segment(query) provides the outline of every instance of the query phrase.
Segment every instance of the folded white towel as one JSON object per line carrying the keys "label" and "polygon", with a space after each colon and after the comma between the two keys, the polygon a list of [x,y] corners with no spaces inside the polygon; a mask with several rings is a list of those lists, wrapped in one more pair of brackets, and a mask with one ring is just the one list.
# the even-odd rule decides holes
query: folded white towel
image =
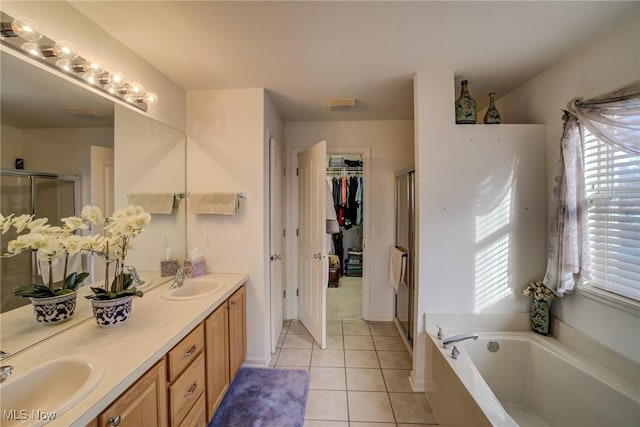
{"label": "folded white towel", "polygon": [[151,214],[171,214],[175,206],[175,197],[174,193],[135,193],[133,194],[128,194],[128,204],[136,206],[140,206],[147,212]]}
{"label": "folded white towel", "polygon": [[389,281],[395,292],[397,292],[399,284],[405,281],[406,267],[406,253],[403,251],[395,247],[391,247],[390,251],[389,264]]}
{"label": "folded white towel", "polygon": [[232,215],[236,215],[239,207],[239,193],[190,193],[188,200],[188,212],[192,214],[209,214]]}

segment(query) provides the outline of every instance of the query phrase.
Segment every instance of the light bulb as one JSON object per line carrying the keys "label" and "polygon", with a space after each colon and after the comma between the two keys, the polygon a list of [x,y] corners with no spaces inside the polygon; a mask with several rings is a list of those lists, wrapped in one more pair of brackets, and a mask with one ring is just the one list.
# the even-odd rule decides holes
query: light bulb
{"label": "light bulb", "polygon": [[78,55],[76,47],[71,43],[67,41],[63,40],[56,42],[53,48],[53,54],[57,57],[64,59],[70,60],[74,60]]}
{"label": "light bulb", "polygon": [[41,57],[41,53],[39,47],[36,43],[32,42],[26,42],[21,45],[21,48],[30,54],[34,56]]}
{"label": "light bulb", "polygon": [[150,103],[154,103],[158,101],[158,97],[155,93],[149,92],[145,94],[144,99],[146,102]]}
{"label": "light bulb", "polygon": [[87,58],[87,61],[88,71],[92,73],[97,76],[101,75],[105,70],[105,65],[99,59],[95,58]]}
{"label": "light bulb", "polygon": [[116,86],[112,83],[111,83],[104,86],[104,90],[113,95],[115,95],[117,94],[117,90]]}
{"label": "light bulb", "polygon": [[130,82],[129,85],[128,89],[129,93],[133,94],[134,95],[141,95],[144,93],[144,89],[143,85],[137,82]]}
{"label": "light bulb", "polygon": [[71,72],[72,70],[72,65],[70,60],[66,59],[58,59],[55,64],[57,67],[65,71],[66,72]]}
{"label": "light bulb", "polygon": [[125,79],[123,74],[119,72],[115,72],[111,74],[111,80],[114,85],[119,86],[123,85],[125,83]]}
{"label": "light bulb", "polygon": [[134,95],[130,94],[126,94],[124,97],[124,100],[128,102],[133,103],[135,102],[136,98]]}
{"label": "light bulb", "polygon": [[90,71],[88,71],[81,75],[81,76],[85,81],[93,85],[97,85],[98,81],[98,79],[94,73]]}
{"label": "light bulb", "polygon": [[28,41],[34,42],[42,38],[43,34],[38,25],[35,21],[30,18],[24,17],[19,17],[14,19],[11,25],[12,30],[15,34]]}

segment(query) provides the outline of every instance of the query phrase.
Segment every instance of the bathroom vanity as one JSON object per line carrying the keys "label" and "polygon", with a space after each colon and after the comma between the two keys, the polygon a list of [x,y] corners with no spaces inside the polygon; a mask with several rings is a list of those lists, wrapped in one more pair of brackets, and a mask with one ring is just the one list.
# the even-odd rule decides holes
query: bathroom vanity
{"label": "bathroom vanity", "polygon": [[93,371],[92,388],[78,394],[72,389],[68,400],[48,408],[46,399],[41,401],[42,408],[8,408],[18,410],[27,409],[28,419],[2,420],[2,425],[29,426],[38,421],[32,418],[33,410],[51,411],[62,406],[50,425],[89,426],[93,427],[154,425],[161,426],[205,426],[211,418],[246,356],[246,283],[248,276],[244,274],[211,274],[203,277],[216,283],[214,293],[203,292],[201,286],[190,296],[188,288],[177,296],[167,291],[169,284],[164,283],[134,301],[132,316],[124,325],[114,328],[101,328],[91,319],[2,362],[14,366],[14,373],[0,388],[3,395],[9,382],[24,383],[40,369],[53,361],[62,360],[72,357],[87,361]]}

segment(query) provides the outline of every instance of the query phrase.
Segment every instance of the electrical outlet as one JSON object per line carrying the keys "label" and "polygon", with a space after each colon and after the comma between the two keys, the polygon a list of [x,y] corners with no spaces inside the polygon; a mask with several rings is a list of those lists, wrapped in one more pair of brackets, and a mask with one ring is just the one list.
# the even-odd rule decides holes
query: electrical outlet
{"label": "electrical outlet", "polygon": [[205,238],[205,245],[204,243],[205,248],[211,248],[211,235],[210,233],[206,233]]}
{"label": "electrical outlet", "polygon": [[163,247],[168,247],[169,245],[169,239],[167,234],[166,233],[163,237]]}

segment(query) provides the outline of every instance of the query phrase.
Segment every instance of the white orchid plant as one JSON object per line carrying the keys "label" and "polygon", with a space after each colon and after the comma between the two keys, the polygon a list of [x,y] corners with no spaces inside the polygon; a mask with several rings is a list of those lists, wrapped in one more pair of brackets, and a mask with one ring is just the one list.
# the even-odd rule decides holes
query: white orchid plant
{"label": "white orchid plant", "polygon": [[[111,217],[105,219],[100,209],[94,206],[86,206],[82,212],[82,217],[86,219],[93,224],[100,225],[104,223],[103,234],[88,237],[83,249],[104,256],[106,267],[104,287],[91,287],[93,294],[85,297],[89,299],[100,300],[113,299],[128,296],[143,296],[143,292],[133,286],[133,277],[129,274],[124,272],[125,260],[128,251],[132,246],[131,240],[141,233],[152,218],[142,207],[130,205],[122,209],[116,210]],[[111,263],[115,263],[115,271],[113,281],[108,280]]]}
{"label": "white orchid plant", "polygon": [[[127,295],[140,296],[144,294],[135,288],[131,275],[124,273],[125,257],[131,246],[131,240],[142,232],[151,219],[150,215],[138,206],[128,206],[115,212],[107,219],[98,207],[88,205],[83,208],[80,218],[74,216],[61,219],[63,226],[52,226],[47,224],[47,218],[34,219],[32,215],[0,216],[0,229],[4,235],[10,228],[14,228],[18,234],[28,231],[8,243],[6,257],[13,256],[27,250],[35,250],[39,259],[49,261],[49,278],[47,286],[39,285],[27,285],[17,288],[14,293],[20,296],[39,298],[61,295],[75,291],[80,283],[87,277],[88,273],[72,273],[67,277],[68,257],[79,252],[100,254],[105,257],[106,269],[104,288],[90,287],[94,294],[85,298],[98,300],[113,299]],[[58,289],[54,286],[51,266],[53,259],[65,255],[64,283]],[[104,225],[102,234],[82,236],[75,233],[79,230],[85,230],[89,228],[87,222],[96,225]],[[109,281],[109,267],[115,263],[115,276],[112,282]]]}
{"label": "white orchid plant", "polygon": [[523,295],[530,296],[537,300],[549,301],[554,297],[553,291],[545,286],[542,281],[531,281],[523,291]]}
{"label": "white orchid plant", "polygon": [[[47,224],[48,218],[35,219],[32,215],[22,215],[16,216],[12,214],[6,217],[0,215],[0,231],[4,236],[12,227],[19,234],[28,231],[8,243],[7,251],[2,257],[11,257],[28,250],[36,250],[38,259],[48,262],[48,279],[45,285],[34,284],[21,286],[14,290],[15,295],[34,298],[44,298],[58,296],[74,292],[86,277],[88,273],[73,272],[67,275],[69,257],[79,252],[82,247],[82,236],[75,234],[77,230],[88,229],[81,218],[74,217],[62,218],[63,226],[54,226]],[[60,286],[56,287],[53,278],[53,270],[52,266],[53,260],[64,256],[64,267],[63,280]]]}

